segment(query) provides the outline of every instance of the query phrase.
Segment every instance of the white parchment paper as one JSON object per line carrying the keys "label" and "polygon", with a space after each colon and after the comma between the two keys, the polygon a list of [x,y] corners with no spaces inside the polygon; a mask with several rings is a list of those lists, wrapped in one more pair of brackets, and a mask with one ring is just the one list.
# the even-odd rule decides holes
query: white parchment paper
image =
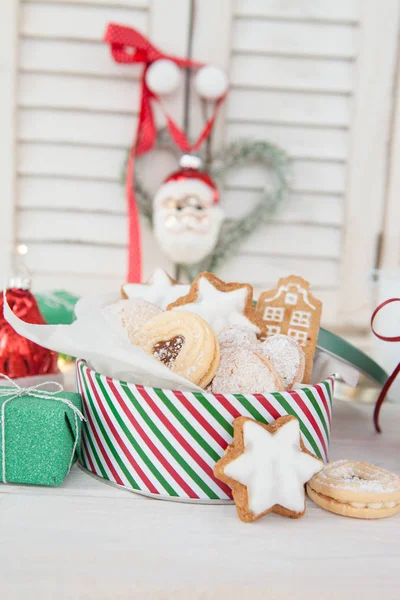
{"label": "white parchment paper", "polygon": [[[13,314],[4,296],[4,316],[13,328],[21,335],[42,346],[51,350],[86,360],[89,366],[101,374],[117,379],[140,385],[170,389],[202,391],[198,386],[175,374],[140,348],[132,345],[118,323],[105,315],[104,308],[120,299],[120,295],[116,293],[81,298],[75,307],[76,321],[70,325],[37,325],[26,323]],[[338,372],[349,385],[356,386],[358,379],[358,371],[329,355],[321,349],[317,349],[310,383],[317,383]],[[295,387],[305,387],[303,383]]]}
{"label": "white parchment paper", "polygon": [[89,366],[104,375],[132,383],[160,388],[201,391],[199,387],[185,379],[175,374],[140,348],[131,344],[126,336],[119,335],[118,327],[113,325],[111,321],[106,318],[101,309],[106,306],[120,299],[119,293],[82,298],[77,304],[75,311],[77,318],[75,322],[70,325],[35,325],[26,323],[17,317],[12,311],[4,298],[4,316],[13,328],[21,335],[42,346],[51,350],[84,359],[88,362]]}

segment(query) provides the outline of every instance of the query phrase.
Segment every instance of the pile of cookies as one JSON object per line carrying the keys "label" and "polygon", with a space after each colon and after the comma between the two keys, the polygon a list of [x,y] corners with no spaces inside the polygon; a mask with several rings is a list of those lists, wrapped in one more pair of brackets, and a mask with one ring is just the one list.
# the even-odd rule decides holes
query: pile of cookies
{"label": "pile of cookies", "polygon": [[262,292],[256,307],[253,303],[253,287],[246,283],[227,283],[208,272],[201,273],[190,286],[177,283],[161,269],[157,269],[146,284],[126,284],[122,286],[122,299],[104,310],[115,314],[132,344],[138,346],[177,374],[211,393],[263,393],[288,390],[298,383],[308,383],[310,379],[322,308],[321,302],[310,294],[308,282],[295,275],[280,279],[275,289]]}
{"label": "pile of cookies", "polygon": [[234,419],[234,439],[214,468],[214,475],[231,488],[239,518],[246,522],[256,521],[271,512],[294,519],[302,517],[306,512],[305,483],[308,496],[320,507],[339,515],[362,519],[375,519],[393,516],[400,511],[400,477],[394,473],[368,463],[351,460],[341,460],[324,465],[322,461],[307,451],[301,438],[299,422],[295,416],[286,415],[267,425],[248,417],[241,416]]}

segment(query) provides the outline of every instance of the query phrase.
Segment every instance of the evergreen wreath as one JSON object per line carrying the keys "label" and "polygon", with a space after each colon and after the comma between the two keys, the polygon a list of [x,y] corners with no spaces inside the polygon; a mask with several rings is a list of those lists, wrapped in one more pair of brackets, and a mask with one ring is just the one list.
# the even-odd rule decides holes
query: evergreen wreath
{"label": "evergreen wreath", "polygon": [[[255,206],[242,218],[237,220],[227,218],[223,223],[217,244],[213,252],[200,263],[196,265],[176,265],[179,271],[184,272],[189,281],[203,271],[214,271],[226,260],[236,253],[240,244],[250,237],[257,227],[267,222],[287,196],[289,186],[290,170],[290,163],[287,153],[279,147],[266,141],[245,139],[232,142],[211,160],[208,169],[210,174],[216,181],[218,186],[222,189],[230,170],[249,164],[256,163],[270,170],[272,174],[270,185],[266,186],[260,195],[260,199]],[[134,185],[139,210],[152,226],[153,214],[153,207],[152,198],[137,173],[139,168],[136,168]],[[178,159],[179,155],[174,144],[170,141],[166,129],[161,129],[157,137],[157,147],[172,152]]]}

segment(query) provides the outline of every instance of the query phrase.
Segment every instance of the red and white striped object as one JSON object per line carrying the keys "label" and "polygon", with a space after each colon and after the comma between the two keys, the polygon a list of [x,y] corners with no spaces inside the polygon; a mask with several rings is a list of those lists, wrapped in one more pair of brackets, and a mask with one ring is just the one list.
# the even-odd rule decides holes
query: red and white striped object
{"label": "red and white striped object", "polygon": [[135,491],[171,499],[211,501],[232,499],[230,489],[213,475],[213,468],[232,439],[234,418],[240,415],[248,416],[264,423],[269,423],[284,415],[290,414],[299,418],[302,437],[306,448],[322,459],[327,461],[331,420],[332,398],[334,381],[332,376],[319,384],[302,389],[279,393],[235,395],[176,391],[145,387],[127,383],[104,376],[90,369],[83,360],[78,360],[77,365],[78,390],[82,394],[84,413],[88,421],[83,425],[81,461],[84,467],[101,478]]}

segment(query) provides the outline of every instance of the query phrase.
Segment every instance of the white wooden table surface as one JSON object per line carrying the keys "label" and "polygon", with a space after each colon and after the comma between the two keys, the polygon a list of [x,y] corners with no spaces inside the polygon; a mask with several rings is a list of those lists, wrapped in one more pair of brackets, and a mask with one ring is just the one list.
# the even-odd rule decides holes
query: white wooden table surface
{"label": "white wooden table surface", "polygon": [[[76,467],[61,488],[41,488],[7,485],[0,486],[0,597],[7,599],[117,599],[156,598],[165,599],[282,598],[399,599],[400,569],[400,515],[385,520],[363,521],[341,517],[324,511],[308,501],[306,516],[296,522],[273,514],[251,525],[238,521],[234,505],[193,505],[152,500],[103,484]],[[372,407],[336,402],[331,459],[348,458],[364,459],[400,472],[400,406],[388,405],[384,407],[382,421],[384,432],[381,436],[374,434],[371,419]]]}

